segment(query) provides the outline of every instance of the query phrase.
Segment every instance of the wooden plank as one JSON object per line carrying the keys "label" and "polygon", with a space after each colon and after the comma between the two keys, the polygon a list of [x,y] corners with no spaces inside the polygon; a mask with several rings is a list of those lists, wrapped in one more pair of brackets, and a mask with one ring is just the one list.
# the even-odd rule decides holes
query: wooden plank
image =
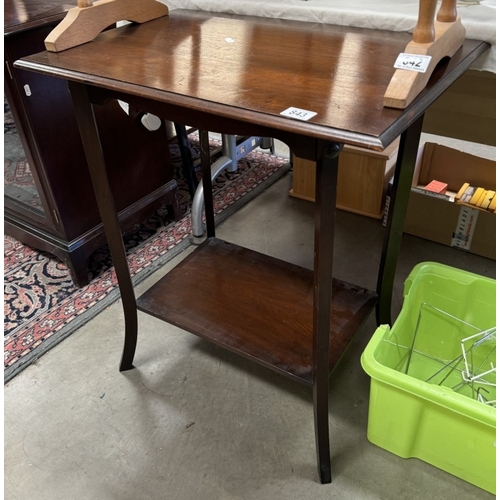
{"label": "wooden plank", "polygon": [[[313,278],[312,271],[211,237],[137,300],[138,309],[179,327],[307,385],[312,385],[312,358]],[[333,279],[330,348],[330,370],[334,366],[352,338],[376,302],[376,293]]]}

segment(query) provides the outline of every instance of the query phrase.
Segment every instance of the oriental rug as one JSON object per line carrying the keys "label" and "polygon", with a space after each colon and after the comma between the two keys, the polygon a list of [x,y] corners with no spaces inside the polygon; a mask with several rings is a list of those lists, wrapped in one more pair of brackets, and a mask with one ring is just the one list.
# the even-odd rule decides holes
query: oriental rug
{"label": "oriental rug", "polygon": [[[5,313],[4,346],[4,381],[7,382],[80,327],[119,298],[119,292],[116,277],[107,247],[103,247],[92,255],[89,262],[90,283],[82,288],[78,288],[73,284],[68,269],[62,262],[48,254],[29,247],[5,235],[4,258],[4,303]],[[146,221],[135,231],[124,236],[129,266],[134,284],[137,284],[190,245],[191,224],[190,213],[190,199],[182,174],[181,161],[178,147],[174,142],[171,146],[171,156],[176,168],[176,173],[184,216],[177,222],[171,220],[166,209],[160,210]],[[228,217],[290,170],[286,159],[256,150],[239,161],[237,173],[223,172],[214,183],[214,206],[217,224]],[[193,159],[199,156],[197,137],[190,135]],[[24,172],[30,168],[24,160],[25,165]],[[11,159],[5,169],[10,169]]]}

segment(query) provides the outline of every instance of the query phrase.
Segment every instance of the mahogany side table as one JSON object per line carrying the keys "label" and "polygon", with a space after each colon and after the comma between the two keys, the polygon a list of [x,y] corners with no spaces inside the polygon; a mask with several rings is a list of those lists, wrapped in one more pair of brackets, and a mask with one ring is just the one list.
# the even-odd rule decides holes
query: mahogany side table
{"label": "mahogany side table", "polygon": [[[103,221],[119,281],[126,323],[124,350],[120,370],[132,369],[137,336],[137,309],[167,321],[312,388],[319,474],[322,483],[331,482],[328,394],[329,374],[367,315],[376,307],[377,323],[390,323],[391,296],[406,209],[424,113],[427,107],[469,68],[488,47],[484,42],[467,40],[453,57],[440,63],[426,88],[405,111],[383,107],[383,94],[393,74],[393,64],[411,37],[406,34],[264,18],[175,10],[168,16],[140,25],[123,27],[101,34],[92,42],[57,54],[44,52],[16,62],[17,66],[68,80]],[[294,154],[316,163],[314,270],[310,271],[215,238],[207,133],[201,135],[202,162],[207,224],[207,241],[136,300],[129,273],[92,109],[116,97],[145,110],[180,123],[188,123],[200,130],[278,138],[289,145]],[[335,208],[338,155],[344,143],[381,151],[401,135],[395,175],[395,191],[387,226],[376,293],[332,278]]]}

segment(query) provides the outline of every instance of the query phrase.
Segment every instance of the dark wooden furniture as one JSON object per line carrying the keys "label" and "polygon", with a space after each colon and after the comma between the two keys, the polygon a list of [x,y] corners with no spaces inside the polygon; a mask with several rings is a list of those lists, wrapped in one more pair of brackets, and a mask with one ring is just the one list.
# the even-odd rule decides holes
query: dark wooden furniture
{"label": "dark wooden furniture", "polygon": [[[90,254],[105,243],[104,234],[67,85],[63,80],[14,68],[13,62],[21,57],[44,50],[44,38],[63,17],[72,2],[36,0],[6,0],[4,29],[5,91],[40,200],[33,206],[9,194],[9,190],[5,189],[5,231],[24,243],[56,255],[68,265],[75,283],[82,286],[88,282],[87,261]],[[179,216],[175,195],[176,184],[173,177],[165,126],[154,132],[147,131],[135,116],[127,116],[115,101],[110,101],[96,113],[116,205],[124,228],[129,229],[144,220],[162,205],[171,205]]]}
{"label": "dark wooden furniture", "polygon": [[[317,24],[186,11],[172,11],[169,17],[101,34],[94,42],[59,54],[42,53],[15,63],[21,68],[61,77],[68,80],[110,247],[119,279],[126,323],[125,344],[120,370],[132,369],[137,336],[137,308],[176,325],[313,388],[315,425],[320,479],[325,483],[331,480],[328,416],[328,380],[333,366],[375,303],[378,323],[390,323],[391,296],[405,213],[425,109],[475,61],[488,46],[480,41],[467,41],[454,57],[440,64],[423,93],[405,110],[383,108],[382,101],[397,55],[406,45],[411,35]],[[109,193],[104,161],[93,119],[93,109],[113,98],[125,98],[139,107],[206,131],[281,138],[296,155],[316,162],[315,254],[312,272],[216,239],[213,213],[207,133],[201,133],[202,165],[207,221],[207,241],[136,301],[125,257],[120,229]],[[376,293],[332,279],[335,201],[338,154],[345,143],[381,151],[401,135],[395,185]],[[280,113],[291,106],[318,113],[307,122],[283,117]]]}

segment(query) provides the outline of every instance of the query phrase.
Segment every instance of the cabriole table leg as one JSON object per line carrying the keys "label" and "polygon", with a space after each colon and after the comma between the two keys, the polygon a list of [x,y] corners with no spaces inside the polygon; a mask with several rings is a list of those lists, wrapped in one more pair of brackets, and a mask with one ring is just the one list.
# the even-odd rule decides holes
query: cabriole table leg
{"label": "cabriole table leg", "polygon": [[314,267],[313,344],[313,391],[314,415],[318,468],[321,483],[331,483],[331,470],[329,436],[329,414],[328,409],[329,387],[329,357],[333,262],[334,222],[336,199],[338,164],[338,156],[342,148],[341,144],[336,143],[320,144],[324,147],[316,164]]}
{"label": "cabriole table leg", "polygon": [[136,303],[132,282],[129,270],[121,231],[113,197],[107,177],[105,163],[93,110],[88,94],[87,87],[83,84],[69,82],[69,88],[73,101],[77,121],[80,132],[100,214],[102,219],[105,232],[110,251],[115,268],[121,296],[125,319],[125,338],[122,358],[120,364],[120,371],[128,370],[133,368],[133,362],[137,341],[137,331],[138,327]]}
{"label": "cabriole table leg", "polygon": [[385,324],[392,324],[391,317],[391,307],[394,281],[401,244],[404,224],[419,145],[424,115],[422,114],[401,136],[392,189],[384,243],[379,270],[377,288],[378,300],[376,308],[376,320],[378,325]]}

